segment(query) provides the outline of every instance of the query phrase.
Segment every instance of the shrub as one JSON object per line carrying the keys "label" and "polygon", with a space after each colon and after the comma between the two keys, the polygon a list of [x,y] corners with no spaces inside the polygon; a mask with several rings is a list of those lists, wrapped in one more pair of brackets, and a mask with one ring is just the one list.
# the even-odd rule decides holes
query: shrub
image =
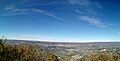
{"label": "shrub", "polygon": [[58,57],[49,52],[47,52],[42,49],[35,46],[22,46],[18,45],[20,46],[15,45],[11,45],[3,44],[4,45],[0,45],[0,61],[60,61],[56,58]]}

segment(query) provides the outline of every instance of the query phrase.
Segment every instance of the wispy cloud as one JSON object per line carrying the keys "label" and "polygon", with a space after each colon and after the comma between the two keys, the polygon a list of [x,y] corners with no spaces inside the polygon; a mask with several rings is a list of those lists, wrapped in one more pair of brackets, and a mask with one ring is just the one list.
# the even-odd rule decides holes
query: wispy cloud
{"label": "wispy cloud", "polygon": [[16,6],[13,4],[9,4],[11,5],[6,6],[4,10],[13,10]]}
{"label": "wispy cloud", "polygon": [[3,16],[12,16],[19,15],[23,15],[27,14],[28,10],[27,8],[20,8],[22,9],[17,8],[14,4],[11,4],[7,6],[3,9],[3,11],[0,15]]}
{"label": "wispy cloud", "polygon": [[102,9],[104,7],[101,5],[97,2],[93,3],[99,8]]}
{"label": "wispy cloud", "polygon": [[94,18],[87,16],[79,16],[79,19],[83,21],[85,21],[96,26],[104,28],[102,27],[107,27],[103,24],[105,23],[100,22],[100,20],[96,18]]}
{"label": "wispy cloud", "polygon": [[89,1],[85,0],[69,0],[69,3],[73,5],[77,5],[75,4],[80,5],[86,5],[90,4]]}
{"label": "wispy cloud", "polygon": [[85,13],[79,10],[80,9],[75,9],[76,12],[80,14],[84,14]]}
{"label": "wispy cloud", "polygon": [[52,2],[47,3],[49,2],[43,3],[33,3],[29,5],[24,5],[29,7],[34,6],[47,6],[59,4],[63,4],[64,3],[60,3],[56,1],[50,1]]}
{"label": "wispy cloud", "polygon": [[[101,4],[96,1],[88,0],[68,0],[68,4],[69,3],[74,7],[76,12],[78,13],[82,13],[81,12],[85,14],[93,15],[93,17],[95,13],[97,16],[97,11],[103,8]],[[76,11],[76,9],[77,9],[77,10]]]}
{"label": "wispy cloud", "polygon": [[50,16],[59,20],[66,22],[66,20],[54,15],[44,11],[39,9],[33,9],[34,11],[45,14],[46,15]]}
{"label": "wispy cloud", "polygon": [[120,24],[107,24],[110,26],[119,26]]}
{"label": "wispy cloud", "polygon": [[68,0],[68,1],[71,5],[75,5],[84,6],[85,8],[88,7],[88,8],[94,6],[94,8],[102,8],[102,4],[101,6],[98,2],[89,0]]}
{"label": "wispy cloud", "polygon": [[10,16],[23,15],[29,15],[27,14],[38,12],[39,14],[43,14],[54,18],[61,21],[66,22],[66,20],[59,17],[53,14],[52,15],[50,11],[50,13],[40,9],[34,8],[19,8],[14,5],[15,4],[11,4],[7,6],[3,9],[2,14],[0,14],[2,16]]}
{"label": "wispy cloud", "polygon": [[47,5],[55,5],[53,4],[31,4],[27,6],[36,6]]}
{"label": "wispy cloud", "polygon": [[[100,9],[104,8],[101,6],[103,5],[100,5],[97,1],[87,0],[68,0],[69,3],[74,7],[75,7],[75,12],[79,14],[79,19],[83,21],[85,21],[91,24],[96,26],[104,28],[102,27],[106,27],[106,25],[100,21],[99,17],[98,19],[96,15],[98,14],[97,10]],[[92,14],[92,18],[91,16]]]}

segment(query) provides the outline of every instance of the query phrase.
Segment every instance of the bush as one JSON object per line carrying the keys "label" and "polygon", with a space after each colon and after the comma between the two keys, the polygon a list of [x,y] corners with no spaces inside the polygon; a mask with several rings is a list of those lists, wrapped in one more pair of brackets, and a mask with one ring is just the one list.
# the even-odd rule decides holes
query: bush
{"label": "bush", "polygon": [[91,56],[81,58],[80,61],[120,61],[120,56],[117,54],[110,52],[98,52],[100,53],[97,52],[90,55]]}
{"label": "bush", "polygon": [[22,46],[12,45],[2,44],[4,45],[0,45],[0,61],[60,61],[56,58],[58,57],[49,52],[47,52],[42,49],[35,46]]}

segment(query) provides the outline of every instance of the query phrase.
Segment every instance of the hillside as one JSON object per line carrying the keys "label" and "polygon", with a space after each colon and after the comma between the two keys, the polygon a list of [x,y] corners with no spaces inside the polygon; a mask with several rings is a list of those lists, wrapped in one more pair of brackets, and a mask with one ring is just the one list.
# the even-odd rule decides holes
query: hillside
{"label": "hillside", "polygon": [[45,50],[35,45],[20,45],[10,44],[12,45],[8,44],[4,43],[5,44],[0,44],[0,61],[59,61],[58,57],[49,51],[47,50]]}
{"label": "hillside", "polygon": [[[112,61],[110,60],[114,61],[111,59],[114,59],[114,57],[118,57],[119,57],[119,58],[117,58],[117,61],[119,61],[120,58],[120,46],[120,42],[99,42],[83,43],[79,43],[63,42],[50,42],[36,41],[20,40],[8,40],[7,43],[11,45],[20,45],[18,46],[25,45],[32,46],[36,45],[37,47],[41,47],[43,49],[48,51],[48,50],[58,57],[61,61],[79,61],[77,60],[82,61],[89,61],[87,60],[95,61],[104,59],[105,56],[106,58],[107,59],[102,61],[106,61],[109,57],[109,60],[107,61]],[[93,58],[97,60],[92,60]]]}

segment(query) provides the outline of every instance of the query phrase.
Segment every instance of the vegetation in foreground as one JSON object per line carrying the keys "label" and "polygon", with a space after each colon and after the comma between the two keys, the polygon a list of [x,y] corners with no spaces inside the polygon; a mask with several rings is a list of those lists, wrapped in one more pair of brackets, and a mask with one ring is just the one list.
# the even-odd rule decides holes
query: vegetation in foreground
{"label": "vegetation in foreground", "polygon": [[2,44],[4,45],[0,45],[0,60],[3,61],[60,61],[56,58],[58,57],[49,52],[44,51],[44,50],[39,48],[39,49],[35,47],[31,46],[19,46],[15,45],[11,46],[12,45]]}
{"label": "vegetation in foreground", "polygon": [[111,53],[106,51],[104,52],[100,52],[102,53],[97,52],[89,55],[90,56],[86,56],[84,57],[79,60],[76,61],[120,61],[120,55],[116,53]]}
{"label": "vegetation in foreground", "polygon": [[9,45],[2,42],[6,41],[2,39],[0,39],[0,43],[1,41],[0,46],[0,61],[59,61],[57,57],[58,56],[56,56],[48,51],[46,51],[40,48],[41,47],[33,46],[25,46],[21,45],[23,46],[17,45]]}

